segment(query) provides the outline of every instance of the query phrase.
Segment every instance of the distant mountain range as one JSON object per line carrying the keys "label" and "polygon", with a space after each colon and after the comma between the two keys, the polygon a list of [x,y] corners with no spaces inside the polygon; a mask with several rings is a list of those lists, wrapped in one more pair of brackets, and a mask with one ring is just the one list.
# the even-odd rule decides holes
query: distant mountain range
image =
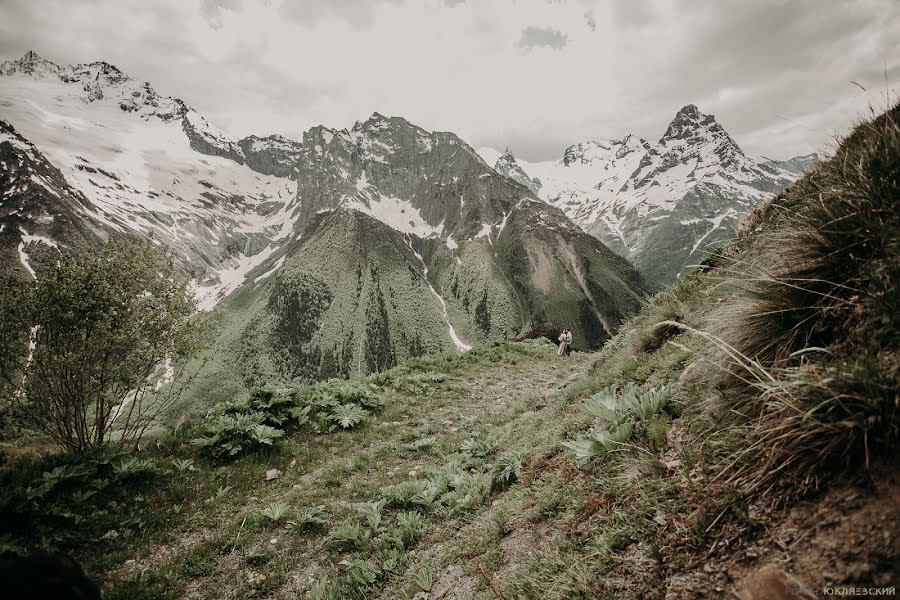
{"label": "distant mountain range", "polygon": [[91,250],[118,236],[149,236],[174,253],[180,270],[194,281],[201,308],[216,309],[218,378],[235,378],[243,385],[381,371],[410,357],[517,336],[544,321],[573,327],[580,347],[596,347],[611,335],[622,320],[635,312],[649,289],[632,265],[573,223],[563,211],[538,199],[531,188],[493,170],[474,150],[452,133],[426,131],[403,119],[376,114],[348,129],[311,128],[299,141],[276,136],[231,139],[181,99],[159,96],[148,83],[135,80],[106,62],[62,67],[31,53],[0,66],[0,268],[37,277],[61,249]]}
{"label": "distant mountain range", "polygon": [[678,111],[661,138],[654,145],[634,135],[611,141],[592,140],[569,146],[559,161],[531,163],[516,159],[509,150],[500,156],[490,149],[482,149],[481,154],[494,164],[497,171],[526,186],[548,203],[561,209],[574,221],[609,247],[630,260],[657,290],[670,284],[691,265],[701,262],[707,255],[710,247],[728,240],[742,217],[766,198],[784,189],[814,166],[818,155],[799,156],[785,161],[749,158],[712,115],[703,114],[692,104]]}

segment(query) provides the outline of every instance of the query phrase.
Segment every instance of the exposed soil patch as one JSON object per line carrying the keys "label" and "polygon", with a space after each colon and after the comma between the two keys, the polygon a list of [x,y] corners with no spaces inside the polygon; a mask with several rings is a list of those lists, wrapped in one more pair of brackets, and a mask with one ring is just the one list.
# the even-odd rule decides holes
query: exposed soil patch
{"label": "exposed soil patch", "polygon": [[827,590],[846,588],[882,588],[900,585],[900,538],[896,526],[900,519],[900,482],[895,471],[884,469],[876,474],[875,483],[869,487],[851,486],[837,487],[818,499],[798,503],[786,513],[765,517],[762,536],[725,556],[713,557],[700,568],[671,578],[667,583],[666,600],[723,597],[723,593],[749,600],[759,600],[770,597],[778,579],[798,583],[806,595],[783,596],[800,598],[824,596]]}

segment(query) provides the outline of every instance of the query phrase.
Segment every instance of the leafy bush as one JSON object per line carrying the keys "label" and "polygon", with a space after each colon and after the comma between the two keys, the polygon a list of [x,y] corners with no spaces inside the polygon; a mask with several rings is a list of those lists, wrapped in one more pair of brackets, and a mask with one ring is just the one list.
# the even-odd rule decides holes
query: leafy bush
{"label": "leafy bush", "polygon": [[[130,528],[145,529],[156,522],[145,519],[145,493],[162,497],[179,487],[176,475],[170,475],[168,486],[153,486],[162,472],[151,459],[124,455],[119,451],[101,450],[83,454],[58,454],[38,460],[20,459],[0,470],[0,522],[5,523],[0,538],[0,548],[18,554],[28,553],[39,549],[69,551],[91,543],[109,530],[116,529],[123,533]],[[153,519],[169,518],[165,511],[152,514]]]}
{"label": "leafy bush", "polygon": [[308,596],[308,600],[338,600],[340,597],[340,591],[338,587],[330,581],[326,575],[315,581],[311,587]]}
{"label": "leafy bush", "polygon": [[421,513],[410,511],[404,511],[398,513],[396,517],[396,524],[400,533],[401,539],[406,546],[411,545],[423,535],[426,529],[425,521]]}
{"label": "leafy bush", "polygon": [[345,429],[357,426],[364,420],[370,410],[376,410],[384,404],[383,397],[376,386],[369,383],[335,381],[307,387],[294,393],[294,400],[297,405],[308,410],[309,419],[313,427],[317,432],[334,430],[338,426]]}
{"label": "leafy bush", "polygon": [[289,523],[296,526],[300,529],[312,529],[327,524],[327,519],[322,507],[314,506],[304,506],[297,510],[295,518]]}
{"label": "leafy bush", "polygon": [[43,271],[38,279],[25,283],[11,278],[0,284],[0,401],[15,408],[17,416],[68,451],[83,453],[106,444],[134,447],[157,416],[175,402],[192,376],[183,366],[199,349],[198,323],[194,302],[186,282],[177,276],[172,258],[161,253],[150,241],[132,242],[111,241],[101,253],[63,253],[58,261]]}
{"label": "leafy bush", "polygon": [[408,396],[417,397],[430,397],[438,390],[444,387],[448,379],[446,374],[429,371],[408,373],[406,366],[379,374],[372,377],[373,383],[393,390]]}
{"label": "leafy bush", "polygon": [[242,400],[222,403],[213,408],[202,426],[201,436],[193,441],[195,445],[208,449],[215,457],[229,458],[271,447],[287,433],[307,425],[317,432],[332,431],[339,427],[346,430],[363,423],[370,410],[375,410],[383,404],[383,397],[375,386],[365,383],[335,381],[294,390],[290,389],[272,390],[258,388]]}
{"label": "leafy bush", "polygon": [[527,452],[514,452],[500,456],[497,460],[494,467],[491,486],[493,491],[500,491],[504,490],[517,481],[521,474],[523,467],[523,462],[527,456]]}
{"label": "leafy bush", "polygon": [[135,478],[155,474],[158,470],[154,462],[150,459],[140,459],[131,455],[117,462],[113,463],[113,470],[116,475],[123,479]]}
{"label": "leafy bush", "polygon": [[328,533],[329,537],[333,543],[339,547],[350,549],[356,549],[366,543],[370,537],[368,532],[358,521],[348,523],[340,524],[331,528]]}
{"label": "leafy bush", "polygon": [[358,507],[358,511],[364,516],[370,528],[373,532],[377,532],[381,526],[382,516],[382,509],[384,505],[384,501],[365,503]]}
{"label": "leafy bush", "polygon": [[272,447],[276,439],[284,436],[284,431],[264,424],[266,417],[263,413],[257,412],[249,413],[223,414],[212,416],[205,421],[203,435],[192,442],[202,448],[207,448],[216,457],[234,457],[249,451],[255,451],[265,447]]}
{"label": "leafy bush", "polygon": [[399,508],[404,508],[413,507],[419,505],[419,501],[426,496],[429,485],[428,480],[421,479],[405,481],[382,488],[381,493],[382,497],[385,501],[387,506]]}
{"label": "leafy bush", "polygon": [[411,579],[422,592],[430,592],[434,585],[434,575],[432,570],[429,565],[423,565],[415,571]]}
{"label": "leafy bush", "polygon": [[606,431],[596,432],[590,435],[581,437],[575,440],[563,443],[573,454],[576,461],[580,463],[584,463],[601,454],[617,449],[629,439],[633,432],[633,425],[629,423],[623,423]]}
{"label": "leafy bush", "polygon": [[363,421],[368,414],[366,410],[355,404],[340,404],[334,408],[334,411],[327,417],[342,428],[346,429],[354,427]]}
{"label": "leafy bush", "polygon": [[663,410],[671,395],[670,387],[663,386],[642,390],[630,382],[618,393],[616,386],[608,387],[595,394],[582,405],[582,411],[602,420],[607,428],[562,444],[572,452],[576,462],[585,463],[594,457],[617,449],[630,439],[638,422],[646,423]]}
{"label": "leafy bush", "polygon": [[358,559],[352,559],[349,564],[346,579],[345,592],[349,598],[363,598],[367,597],[369,589],[376,583],[380,574],[380,570],[367,561]]}
{"label": "leafy bush", "polygon": [[196,470],[193,459],[172,459],[172,464],[176,471],[183,473]]}
{"label": "leafy bush", "polygon": [[289,513],[289,505],[283,502],[272,502],[262,511],[262,515],[266,517],[272,522],[277,523],[283,519]]}

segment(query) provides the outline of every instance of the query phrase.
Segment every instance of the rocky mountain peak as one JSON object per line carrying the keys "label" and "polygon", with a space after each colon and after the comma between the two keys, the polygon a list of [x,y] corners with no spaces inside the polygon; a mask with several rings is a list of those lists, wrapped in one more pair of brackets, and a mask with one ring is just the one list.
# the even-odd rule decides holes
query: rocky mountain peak
{"label": "rocky mountain peak", "polygon": [[405,124],[409,126],[409,123],[400,117],[387,117],[376,111],[368,118],[364,121],[357,121],[353,126],[352,131],[375,131]]}
{"label": "rocky mountain peak", "polygon": [[[666,131],[660,139],[656,147],[652,149],[651,154],[663,157],[663,164],[668,167],[690,158],[696,158],[705,163],[720,163],[725,169],[739,170],[749,168],[746,157],[738,145],[712,115],[703,113],[692,103],[680,109],[668,126]],[[644,166],[648,166],[652,161],[648,160]]]}
{"label": "rocky mountain peak", "polygon": [[542,185],[541,181],[537,178],[530,178],[517,162],[515,157],[509,147],[506,147],[505,151],[497,160],[493,168],[496,172],[517,182],[526,187],[537,195]]}
{"label": "rocky mountain peak", "polygon": [[694,104],[689,104],[680,109],[673,118],[659,143],[670,140],[692,139],[707,133],[711,133],[715,135],[728,135],[717,121],[713,115],[703,114]]}
{"label": "rocky mountain peak", "polygon": [[809,169],[816,157],[797,157],[783,161],[747,157],[714,116],[703,113],[695,104],[688,104],[677,111],[658,143],[650,144],[634,135],[627,135],[620,139],[583,141],[567,148],[561,161],[525,164],[526,176],[539,176],[541,180],[540,198],[560,208],[587,231],[596,235],[607,245],[633,261],[649,280],[660,285],[671,283],[685,267],[698,261],[708,244],[728,239],[742,216],[770,194],[779,192]]}
{"label": "rocky mountain peak", "polygon": [[784,170],[797,175],[802,175],[812,170],[819,159],[818,153],[811,153],[809,154],[796,156],[786,160],[776,160],[765,157],[766,161],[765,165]]}
{"label": "rocky mountain peak", "polygon": [[[80,81],[84,82],[93,81],[98,81],[105,85],[114,85],[130,81],[132,79],[117,67],[105,61],[98,61],[90,63],[77,65],[69,69],[70,72],[63,75],[63,79],[68,82],[75,81]],[[143,84],[149,88],[149,83]]]}
{"label": "rocky mountain peak", "polygon": [[28,50],[21,59],[15,59],[4,62],[0,65],[0,75],[11,75],[20,74],[35,77],[58,76],[61,70],[59,66],[52,62],[40,56],[32,50]]}
{"label": "rocky mountain peak", "polygon": [[[516,164],[516,159],[509,147],[506,147],[503,154],[497,159],[496,163],[499,167],[499,165],[512,165]],[[494,170],[498,170],[496,166]]]}

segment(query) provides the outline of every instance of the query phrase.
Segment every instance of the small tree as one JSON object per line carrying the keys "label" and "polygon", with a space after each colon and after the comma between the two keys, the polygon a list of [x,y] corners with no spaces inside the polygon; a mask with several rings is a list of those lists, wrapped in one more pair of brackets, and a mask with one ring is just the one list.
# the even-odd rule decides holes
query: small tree
{"label": "small tree", "polygon": [[186,283],[176,276],[172,260],[148,242],[112,242],[100,253],[65,254],[57,265],[48,269],[36,281],[5,284],[0,293],[0,391],[24,421],[71,451],[82,452],[109,443],[121,446],[137,444],[152,420],[175,401],[190,378],[181,367],[198,349],[198,330],[194,302]]}

